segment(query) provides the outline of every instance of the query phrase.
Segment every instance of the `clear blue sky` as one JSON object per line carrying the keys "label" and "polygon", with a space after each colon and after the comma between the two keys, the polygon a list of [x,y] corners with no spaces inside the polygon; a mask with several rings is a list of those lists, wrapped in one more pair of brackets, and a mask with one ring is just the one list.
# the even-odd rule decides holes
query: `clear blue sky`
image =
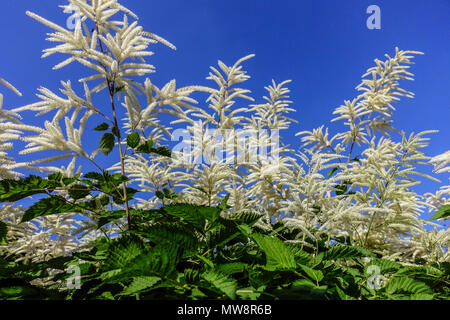
{"label": "clear blue sky", "polygon": [[[404,87],[417,94],[415,99],[403,99],[397,106],[395,125],[408,133],[437,128],[439,133],[432,135],[432,145],[426,150],[429,155],[437,155],[449,149],[450,120],[450,0],[394,0],[384,1],[348,0],[344,1],[332,0],[227,0],[166,0],[162,1],[122,0],[121,3],[133,10],[140,18],[140,23],[147,30],[166,38],[177,46],[178,50],[173,51],[161,45],[154,47],[156,54],[149,61],[157,67],[157,73],[151,77],[155,84],[160,85],[176,77],[180,86],[193,84],[212,85],[206,78],[210,65],[216,65],[218,58],[230,65],[244,55],[255,53],[256,57],[245,64],[252,78],[246,85],[258,99],[265,93],[264,88],[273,79],[279,82],[291,78],[291,97],[297,112],[293,115],[300,123],[285,134],[287,141],[296,147],[300,144],[294,133],[303,130],[310,130],[332,119],[332,111],[346,99],[351,99],[358,94],[354,89],[366,69],[372,66],[375,58],[382,58],[385,53],[392,54],[397,45],[400,49],[424,51],[426,55],[417,57],[413,70],[417,81],[405,83]],[[26,16],[24,11],[29,10],[64,26],[67,17],[57,5],[62,1],[50,0],[31,1],[1,0],[0,25],[2,41],[0,76],[17,86],[25,95],[21,98],[5,92],[5,107],[15,107],[34,102],[36,90],[41,84],[55,91],[59,88],[59,80],[77,79],[91,71],[76,65],[56,71],[50,68],[65,57],[58,55],[42,60],[40,51],[50,45],[44,39],[49,29]],[[381,30],[368,30],[366,8],[374,3],[381,8]],[[437,189],[439,184],[427,182],[417,190],[422,192]],[[42,123],[43,119],[29,117],[24,122]],[[441,175],[443,182],[447,183],[448,176]]]}

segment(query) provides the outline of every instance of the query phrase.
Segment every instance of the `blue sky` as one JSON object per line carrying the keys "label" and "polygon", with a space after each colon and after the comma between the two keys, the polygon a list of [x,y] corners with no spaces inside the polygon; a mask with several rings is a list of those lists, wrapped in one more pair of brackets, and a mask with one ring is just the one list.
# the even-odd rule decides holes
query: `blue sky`
{"label": "blue sky", "polygon": [[[214,85],[206,79],[210,65],[216,65],[218,59],[232,65],[240,57],[253,53],[257,56],[243,65],[252,77],[245,85],[260,102],[265,92],[264,88],[273,79],[279,82],[290,78],[291,99],[297,112],[292,116],[300,122],[283,135],[292,146],[300,145],[294,133],[304,130],[311,130],[332,120],[332,111],[345,100],[354,98],[358,93],[354,89],[366,69],[372,66],[375,58],[382,59],[385,53],[392,54],[397,46],[401,49],[423,51],[426,55],[417,57],[412,70],[417,80],[402,85],[417,95],[414,99],[403,99],[396,107],[395,126],[409,133],[432,129],[441,130],[432,136],[432,145],[425,150],[430,155],[437,155],[449,149],[450,120],[450,0],[418,1],[404,0],[384,1],[348,0],[344,1],[330,0],[257,0],[166,0],[162,1],[122,0],[122,4],[133,10],[140,18],[140,23],[147,30],[166,38],[178,47],[176,52],[161,45],[154,47],[156,54],[149,61],[157,67],[157,73],[151,76],[153,82],[159,86],[176,77],[179,86],[195,84]],[[11,82],[25,94],[20,98],[5,92],[5,107],[15,107],[35,102],[36,89],[42,85],[56,91],[61,80],[77,79],[89,73],[88,69],[75,65],[56,71],[51,70],[52,66],[65,58],[57,55],[41,60],[41,51],[51,45],[44,40],[49,29],[26,16],[25,11],[30,10],[63,26],[68,18],[57,5],[65,2],[53,0],[27,1],[3,0],[0,15],[0,26],[2,41],[0,76]],[[367,7],[374,4],[381,8],[381,30],[370,30],[366,27]],[[416,189],[422,193],[437,189],[440,184],[426,181]],[[23,121],[42,124],[43,118],[36,119],[29,114]],[[441,180],[446,183],[449,175],[440,175]]]}

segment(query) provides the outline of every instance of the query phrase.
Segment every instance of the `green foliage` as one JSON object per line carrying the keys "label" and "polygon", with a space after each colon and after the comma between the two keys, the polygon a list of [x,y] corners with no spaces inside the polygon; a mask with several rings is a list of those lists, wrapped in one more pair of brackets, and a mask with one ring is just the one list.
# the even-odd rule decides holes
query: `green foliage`
{"label": "green foliage", "polygon": [[114,88],[114,94],[116,94],[122,92],[125,87],[126,86],[118,86]]}
{"label": "green foliage", "polygon": [[130,148],[135,148],[139,145],[140,141],[140,137],[139,133],[135,132],[134,132],[128,136],[127,139],[127,143]]}
{"label": "green foliage", "polygon": [[162,146],[156,148],[152,147],[154,146],[154,142],[151,140],[147,140],[136,148],[136,151],[140,153],[149,154],[151,153],[166,157],[171,157],[171,150],[167,148]]}
{"label": "green foliage", "polygon": [[337,171],[340,169],[336,167],[332,169],[328,172],[327,177],[328,175],[328,179],[329,178]]}
{"label": "green foliage", "polygon": [[82,199],[86,197],[90,194],[91,190],[89,187],[79,184],[77,185],[71,186],[71,187],[68,191],[69,195],[75,200],[77,200]]}
{"label": "green foliage", "polygon": [[[350,191],[348,191],[349,187],[350,185],[351,187],[351,181],[344,181],[340,184],[335,186],[335,190],[336,196],[341,196],[354,194],[356,192]],[[330,175],[331,176],[332,172]]]}
{"label": "green foliage", "polygon": [[158,190],[155,193],[155,194],[159,199],[164,201],[165,199],[172,200],[177,200],[178,196],[178,195],[169,190],[170,189],[164,188],[162,192]]}
{"label": "green foliage", "polygon": [[164,207],[163,210],[168,214],[172,216],[180,218],[185,221],[191,224],[195,227],[199,229],[203,229],[206,223],[206,218],[204,213],[201,212],[209,207],[202,207],[186,204],[176,204],[174,205],[169,205]]}
{"label": "green foliage", "polygon": [[102,123],[93,129],[96,131],[105,131],[109,129],[109,124],[105,123]]}
{"label": "green foliage", "polygon": [[140,145],[139,146],[136,151],[142,153],[151,153],[151,149],[153,148],[154,142],[152,140],[148,140],[146,141]]}
{"label": "green foliage", "polygon": [[[22,218],[21,222],[27,222],[37,218],[55,214],[74,213],[83,213],[87,212],[101,214],[99,218],[101,226],[118,219],[123,215],[120,210],[116,211],[105,212],[102,208],[109,204],[111,201],[119,205],[125,202],[123,194],[122,183],[129,181],[128,177],[118,174],[114,174],[104,171],[103,173],[91,172],[87,173],[82,178],[78,175],[71,177],[65,177],[60,173],[50,174],[47,179],[36,176],[13,180],[11,179],[5,179],[0,181],[0,202],[13,202],[21,200],[31,196],[40,194],[48,196],[37,201],[26,210]],[[127,187],[127,199],[131,200],[138,191],[133,188]],[[54,192],[66,190],[70,198],[67,198]],[[0,244],[5,241],[2,237],[0,232]],[[81,201],[90,195],[91,200]],[[0,224],[0,231],[3,230]],[[93,196],[93,192],[98,193]],[[134,209],[134,213],[138,212]]]}
{"label": "green foliage", "polygon": [[133,278],[133,279],[132,283],[123,290],[119,295],[127,296],[131,296],[139,293],[145,290],[147,290],[151,288],[157,283],[161,280],[161,278],[153,276],[140,276]]}
{"label": "green foliage", "polygon": [[115,143],[115,136],[111,133],[105,133],[101,138],[100,142],[99,147],[105,155],[106,155],[110,154],[114,147]]}
{"label": "green foliage", "polygon": [[42,199],[28,208],[22,218],[21,223],[25,222],[30,221],[37,217],[41,217],[54,214],[66,213],[81,212],[81,208],[79,208],[68,202],[64,197],[60,196],[53,196],[51,197]]}
{"label": "green foliage", "polygon": [[289,249],[283,242],[283,241],[275,237],[263,236],[259,234],[255,234],[251,236],[256,242],[265,254],[266,258],[266,270],[275,270],[294,269],[296,268],[296,264],[294,255]]}
{"label": "green foliage", "polygon": [[392,295],[392,294],[400,292],[416,294],[417,293],[425,293],[432,294],[431,289],[425,284],[423,282],[417,281],[407,277],[395,277],[390,281],[385,289],[388,294]]}
{"label": "green foliage", "polygon": [[334,260],[348,258],[371,257],[376,257],[373,253],[366,249],[362,247],[355,246],[337,245],[333,245],[335,246],[331,246],[329,250],[325,253],[324,258],[326,260]]}
{"label": "green foliage", "polygon": [[151,226],[150,228],[142,228],[145,229],[138,234],[153,242],[163,245],[170,245],[174,243],[183,248],[187,250],[195,251],[200,244],[200,242],[193,229],[185,225],[180,223],[166,222],[161,222]]}
{"label": "green foliage", "polygon": [[42,278],[50,276],[49,271],[48,273],[49,268],[63,269],[65,264],[72,259],[69,257],[55,258],[39,264],[32,263],[28,264],[14,262],[15,256],[0,256],[0,300],[47,300],[64,299],[67,294],[51,288],[47,288],[31,284],[31,281],[38,278]]}
{"label": "green foliage", "polygon": [[0,180],[0,202],[13,202],[18,201],[33,195],[45,193],[50,189],[51,190],[55,188],[57,184],[54,180],[44,179],[38,176],[30,175],[29,177],[17,180],[9,179]]}
{"label": "green foliage", "polygon": [[447,218],[450,216],[450,205],[442,205],[429,220],[435,220]]}
{"label": "green foliage", "polygon": [[[250,212],[228,213],[227,196],[219,205],[214,207],[175,203],[152,210],[129,209],[132,229],[125,229],[114,238],[101,238],[91,243],[89,251],[75,252],[69,256],[38,263],[16,264],[14,257],[0,258],[0,299],[65,299],[69,300],[98,299],[104,300],[153,299],[331,299],[353,300],[392,299],[449,299],[449,264],[423,263],[415,265],[407,265],[380,258],[368,249],[351,245],[347,238],[329,239],[310,229],[317,239],[304,238],[304,244],[294,242],[301,232],[278,222],[266,231],[256,223],[263,218],[260,214]],[[28,209],[22,221],[28,221],[41,216],[96,209],[99,201],[103,207],[112,201],[122,201],[119,191],[128,178],[119,174],[90,172],[84,175],[70,178],[55,173],[46,179],[36,177],[14,180],[3,180],[0,199],[22,199],[31,194],[43,193],[49,196],[38,201]],[[98,229],[125,218],[126,210],[97,210]],[[80,265],[82,278],[80,290],[66,289],[67,269],[72,264]],[[32,281],[49,277],[49,269],[58,271],[50,284],[43,286],[31,285]],[[0,244],[6,245],[6,223],[0,222]],[[51,193],[65,187],[69,195],[68,199]],[[380,287],[372,288],[373,276],[380,276]],[[174,195],[167,189],[162,194],[165,200]],[[94,200],[82,200],[97,191]],[[375,268],[380,274],[369,272]]]}
{"label": "green foliage", "polygon": [[111,132],[114,136],[119,137],[120,137],[120,130],[115,126],[114,125],[111,129]]}
{"label": "green foliage", "polygon": [[0,221],[0,245],[6,245],[8,244],[6,236],[7,236],[7,226],[5,222]]}
{"label": "green foliage", "polygon": [[229,299],[235,299],[236,295],[237,286],[237,281],[224,274],[212,270],[208,270],[202,274],[203,279],[204,279],[216,289],[225,294]]}

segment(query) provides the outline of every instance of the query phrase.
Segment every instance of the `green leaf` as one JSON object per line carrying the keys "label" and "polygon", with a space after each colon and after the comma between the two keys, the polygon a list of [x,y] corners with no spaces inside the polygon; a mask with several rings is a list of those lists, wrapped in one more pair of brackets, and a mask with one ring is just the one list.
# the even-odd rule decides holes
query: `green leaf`
{"label": "green leaf", "polygon": [[328,178],[330,178],[335,172],[339,170],[339,169],[340,168],[336,167],[334,168],[328,172]]}
{"label": "green leaf", "polygon": [[165,196],[166,195],[162,192],[158,190],[156,191],[155,192],[156,197],[160,199],[160,200],[164,200]]}
{"label": "green leaf", "polygon": [[237,227],[240,231],[243,234],[247,237],[250,237],[251,234],[253,234],[253,229],[247,225],[238,225]]}
{"label": "green leaf", "polygon": [[29,284],[25,281],[18,279],[11,279],[10,282],[7,278],[7,280],[0,280],[0,300],[8,300],[12,299],[16,300],[17,299],[23,300],[29,297],[38,297],[40,293],[38,287],[33,286]]}
{"label": "green leaf", "polygon": [[[114,203],[118,204],[120,205],[125,203],[125,202],[122,196],[114,189],[114,193],[113,198]],[[128,201],[132,200],[134,196],[134,195],[139,191],[133,188],[128,187],[126,188],[127,192],[127,197]]]}
{"label": "green leaf", "polygon": [[139,133],[135,132],[132,132],[127,138],[127,143],[129,147],[134,149],[135,148],[139,145],[140,141],[140,137]]}
{"label": "green leaf", "polygon": [[115,126],[114,125],[111,129],[112,134],[116,136],[116,137],[120,137],[120,130]]}
{"label": "green leaf", "polygon": [[97,211],[100,210],[109,204],[110,200],[109,196],[100,196],[86,202],[78,203],[77,205],[80,209],[84,209],[93,211]]}
{"label": "green leaf", "polygon": [[137,152],[144,153],[151,153],[152,148],[154,143],[152,140],[147,140],[147,141],[140,145],[136,150]]}
{"label": "green leaf", "polygon": [[425,293],[415,293],[408,298],[411,300],[432,300],[434,299],[434,295],[433,294]]}
{"label": "green leaf", "polygon": [[289,294],[284,298],[287,299],[294,297],[295,299],[314,300],[323,300],[326,293],[327,286],[318,286],[309,280],[307,279],[300,279],[293,282],[291,287],[289,291],[283,290],[278,293],[279,296],[283,296],[284,292],[285,293]]}
{"label": "green leaf", "polygon": [[218,206],[218,207],[222,212],[227,210],[228,208],[232,208],[231,207],[227,205],[228,199],[229,201],[230,194],[227,194]]}
{"label": "green leaf", "polygon": [[368,250],[362,247],[355,246],[341,245],[334,245],[327,250],[324,255],[324,260],[333,260],[349,258],[370,257],[375,257],[375,254]]}
{"label": "green leaf", "polygon": [[110,291],[106,291],[104,292],[98,297],[95,299],[102,300],[115,300],[115,299],[111,292]]}
{"label": "green leaf", "polygon": [[281,239],[272,237],[264,236],[260,234],[253,234],[252,237],[264,252],[266,256],[266,268],[269,270],[296,269],[296,263],[294,255],[287,245],[285,245]]}
{"label": "green leaf", "polygon": [[109,133],[105,133],[102,137],[100,143],[100,148],[105,155],[108,155],[113,150],[115,143],[115,138],[113,134]]}
{"label": "green leaf", "polygon": [[143,257],[145,262],[148,263],[149,261],[149,270],[159,275],[167,275],[174,271],[177,265],[180,256],[182,252],[181,248],[176,244],[172,243],[169,245],[166,244],[162,245],[155,245],[149,253],[148,257]]}
{"label": "green leaf", "polygon": [[123,183],[129,181],[129,179],[128,177],[118,173],[111,175],[106,171],[104,173],[105,181],[110,182],[111,182],[116,186],[118,186]]}
{"label": "green leaf", "polygon": [[244,224],[249,226],[253,225],[263,217],[261,214],[252,212],[240,212],[242,213],[237,213],[228,215],[226,219],[234,221],[239,224]]}
{"label": "green leaf", "polygon": [[201,255],[197,254],[196,257],[205,263],[208,267],[213,268],[214,268],[214,263],[212,261]]}
{"label": "green leaf", "polygon": [[48,179],[53,181],[60,182],[63,177],[61,172],[58,172],[48,175]]}
{"label": "green leaf", "polygon": [[337,284],[335,287],[336,292],[340,298],[340,299],[345,300],[355,300],[357,299],[348,295],[340,288],[339,287]]}
{"label": "green leaf", "polygon": [[299,280],[295,280],[292,284],[292,289],[295,291],[310,291],[317,287],[316,286],[311,280],[307,279],[297,279]]}
{"label": "green leaf", "polygon": [[114,93],[115,94],[116,94],[122,91],[125,87],[126,86],[117,86],[116,88],[115,86]]}
{"label": "green leaf", "polygon": [[97,228],[99,229],[105,225],[109,223],[117,220],[124,217],[126,215],[126,211],[124,210],[114,210],[116,211],[112,211],[108,212],[100,217],[97,222]]}
{"label": "green leaf", "polygon": [[68,191],[69,195],[75,200],[83,199],[84,198],[90,194],[91,189],[83,185],[73,185]]}
{"label": "green leaf", "polygon": [[319,270],[315,270],[309,267],[302,265],[300,265],[301,269],[313,280],[317,282],[316,283],[320,282],[323,278],[324,277],[322,272]]}
{"label": "green leaf", "polygon": [[166,188],[164,188],[163,191],[164,195],[166,198],[170,198],[172,194],[170,190]]}
{"label": "green leaf", "polygon": [[348,185],[343,183],[344,184],[336,185],[335,188],[335,192],[337,196],[342,195],[343,195],[347,192],[348,188]]}
{"label": "green leaf", "polygon": [[367,271],[369,267],[373,265],[379,267],[379,270],[380,274],[393,273],[401,269],[402,265],[396,262],[390,260],[384,259],[374,259],[365,265],[365,274],[369,274],[368,273]]}
{"label": "green leaf", "polygon": [[63,181],[64,186],[67,186],[73,183],[79,179],[80,175],[77,175],[73,177],[66,177],[62,178],[62,183]]}
{"label": "green leaf", "polygon": [[446,218],[450,216],[450,205],[442,205],[430,219],[427,220],[436,220]]}
{"label": "green leaf", "polygon": [[319,265],[323,260],[324,256],[324,252],[321,252],[314,256],[313,256],[311,260],[308,265],[309,266],[313,268]]}
{"label": "green leaf", "polygon": [[236,280],[227,276],[227,275],[221,273],[213,270],[208,270],[202,274],[203,279],[204,279],[216,288],[225,294],[231,299],[235,299],[236,296],[237,284]]}
{"label": "green leaf", "polygon": [[314,260],[314,258],[308,253],[302,250],[298,245],[290,243],[285,244],[288,246],[290,251],[294,254],[295,260],[297,264],[308,265],[310,265]]}
{"label": "green leaf", "polygon": [[431,289],[425,284],[423,282],[417,281],[407,277],[393,277],[389,282],[386,288],[386,293],[391,294],[403,292],[415,294],[426,293],[432,293]]}
{"label": "green leaf", "polygon": [[197,281],[199,278],[200,274],[200,270],[196,269],[186,268],[183,270],[184,280],[185,278],[186,282],[197,282]]}
{"label": "green leaf", "polygon": [[201,206],[197,206],[198,213],[207,220],[212,224],[213,223],[219,219],[221,212],[221,210],[220,209],[215,207]]}
{"label": "green leaf", "polygon": [[208,296],[201,291],[200,288],[196,287],[194,287],[191,291],[191,293],[188,299],[193,300],[200,300],[206,298],[208,298]]}
{"label": "green leaf", "polygon": [[6,245],[8,244],[6,236],[7,236],[7,226],[5,222],[0,221],[0,245]]}
{"label": "green leaf", "polygon": [[248,266],[247,264],[240,262],[236,262],[232,263],[229,263],[219,264],[216,266],[216,270],[223,274],[230,275],[237,273],[242,273]]}
{"label": "green leaf", "polygon": [[95,128],[93,129],[96,131],[105,131],[109,129],[109,124],[107,123],[103,123],[99,125]]}
{"label": "green leaf", "polygon": [[183,224],[166,222],[164,223],[158,223],[151,226],[144,231],[139,234],[150,240],[155,243],[163,245],[169,245],[172,243],[176,244],[188,250],[195,250],[199,245],[199,240],[197,236]]}
{"label": "green leaf", "polygon": [[262,292],[263,292],[266,287],[264,286],[262,286],[257,289],[256,289],[253,287],[249,287],[240,289],[236,291],[236,294],[243,300],[256,300],[260,297]]}
{"label": "green leaf", "polygon": [[82,210],[76,206],[70,203],[67,203],[65,199],[61,196],[53,196],[46,198],[42,199],[27,209],[23,215],[21,223],[30,221],[36,218],[50,215],[54,214],[78,212],[82,212]]}
{"label": "green leaf", "polygon": [[158,154],[158,155],[166,157],[171,157],[171,150],[165,147],[160,146],[162,147],[153,148],[154,142],[151,140],[149,140],[139,146],[136,150],[137,152],[149,154],[150,153]]}
{"label": "green leaf", "polygon": [[128,236],[121,239],[112,246],[111,254],[106,259],[101,271],[103,279],[108,279],[108,283],[115,284],[119,282],[126,281],[133,277],[140,276],[160,276],[169,277],[174,270],[182,253],[180,247],[175,244],[165,245],[157,245],[151,248],[145,243],[138,238]]}
{"label": "green leaf", "polygon": [[111,246],[109,253],[102,270],[107,271],[121,269],[126,267],[139,256],[145,252],[143,242],[139,239],[135,237],[129,236],[125,236],[115,241]]}
{"label": "green leaf", "polygon": [[221,225],[217,225],[217,226],[213,228],[207,232],[207,244],[209,248],[217,248],[221,249],[231,241],[238,237],[242,234],[234,225],[230,226]]}
{"label": "green leaf", "polygon": [[157,154],[164,157],[168,157],[170,158],[172,154],[171,150],[165,147],[159,147],[157,148],[151,148],[150,151],[152,153]]}
{"label": "green leaf", "polygon": [[89,172],[84,175],[84,178],[89,179],[91,179],[99,181],[104,181],[105,179],[103,175],[97,172]]}
{"label": "green leaf", "polygon": [[320,206],[314,205],[312,207],[312,212],[316,214],[319,214],[321,211],[322,210]]}
{"label": "green leaf", "polygon": [[197,228],[203,230],[206,223],[206,219],[204,215],[199,212],[201,207],[189,204],[176,204],[174,205],[168,205],[163,207],[163,210],[168,214],[172,216],[178,217],[191,224]]}
{"label": "green leaf", "polygon": [[30,175],[29,177],[16,180],[10,179],[6,179],[0,180],[0,202],[15,202],[36,194],[40,194],[47,193],[47,190],[51,190],[60,185],[54,181],[50,181],[34,175]]}
{"label": "green leaf", "polygon": [[150,276],[139,276],[133,278],[133,282],[120,293],[120,295],[134,295],[152,287],[158,282],[162,279],[160,277]]}
{"label": "green leaf", "polygon": [[397,276],[399,275],[413,277],[430,278],[438,278],[444,275],[444,271],[441,270],[432,266],[404,266],[394,274]]}

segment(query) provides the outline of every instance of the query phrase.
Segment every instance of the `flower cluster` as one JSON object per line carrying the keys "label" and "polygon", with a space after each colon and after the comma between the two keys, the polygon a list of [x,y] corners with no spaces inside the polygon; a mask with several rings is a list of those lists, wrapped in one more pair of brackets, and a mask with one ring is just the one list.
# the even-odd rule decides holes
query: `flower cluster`
{"label": "flower cluster", "polygon": [[[17,169],[28,169],[73,176],[84,171],[75,163],[82,160],[100,169],[120,173],[129,177],[128,185],[139,186],[141,192],[136,200],[125,204],[125,209],[156,209],[163,204],[180,202],[212,206],[218,204],[229,193],[230,212],[254,211],[265,215],[261,228],[270,229],[276,221],[299,229],[297,242],[310,245],[304,238],[318,239],[323,234],[329,237],[347,237],[351,243],[368,248],[387,258],[407,262],[419,258],[450,262],[448,247],[450,232],[438,224],[423,220],[420,216],[448,204],[449,186],[442,187],[436,194],[418,195],[412,188],[420,182],[419,177],[436,179],[417,170],[419,165],[435,164],[436,173],[449,172],[450,151],[433,158],[426,156],[422,150],[428,143],[430,131],[407,135],[394,127],[392,117],[400,97],[412,98],[414,94],[400,87],[402,81],[414,79],[409,69],[415,56],[422,53],[396,49],[393,57],[387,56],[385,61],[375,60],[375,66],[368,69],[357,89],[360,95],[335,109],[333,121],[342,121],[345,130],[332,135],[325,126],[298,133],[302,147],[295,151],[274,137],[272,133],[288,129],[295,120],[288,114],[294,111],[287,86],[291,81],[273,82],[265,88],[268,93],[258,105],[248,89],[242,88],[250,78],[242,65],[254,55],[245,56],[230,66],[219,60],[218,68],[212,67],[207,79],[214,83],[215,87],[192,86],[177,88],[175,79],[159,88],[148,77],[156,68],[145,60],[153,55],[150,46],[159,42],[175,50],[169,42],[139,26],[137,16],[114,0],[69,0],[64,9],[77,7],[77,22],[74,30],[69,30],[28,11],[29,16],[52,29],[47,40],[58,45],[44,51],[43,57],[58,53],[69,56],[53,68],[60,69],[75,61],[91,70],[92,74],[79,80],[85,90],[80,96],[69,81],[61,81],[62,88],[58,94],[44,87],[39,89],[38,102],[10,110],[0,109],[0,178],[18,177]],[[89,212],[47,216],[20,224],[25,208],[8,202],[0,208],[0,220],[7,223],[10,246],[0,248],[27,260],[43,260],[78,250],[103,233],[112,237],[119,228],[125,227],[126,221],[117,221],[97,230],[97,217]],[[170,125],[185,124],[184,130],[195,138],[186,145],[187,157],[201,155],[208,161],[186,161],[186,151],[173,152],[171,159],[159,154],[140,154],[128,149],[126,135],[137,133],[141,141],[152,141],[156,146],[172,138],[172,129],[164,123],[162,113],[176,118]],[[103,119],[105,128],[112,128],[112,141],[105,139],[96,150],[86,150],[83,141],[87,125],[94,117]],[[13,147],[11,141],[19,139],[27,143],[19,154],[40,154],[33,162],[17,163],[6,152]],[[102,153],[109,154],[116,145],[119,150],[117,164],[105,169],[96,158]],[[44,120],[42,127],[26,125],[19,120],[28,111],[40,116],[54,115]],[[248,135],[249,144],[238,143],[231,130],[266,132],[268,134]],[[235,157],[223,157],[225,144],[245,159],[256,156],[253,161],[236,161]],[[97,106],[93,95],[106,98],[111,105],[110,109]],[[255,155],[253,146],[267,146],[266,157]],[[192,96],[197,92],[207,93],[204,107]],[[59,168],[51,164],[64,159],[70,160],[67,166]],[[0,78],[0,83],[20,94],[12,85]],[[55,156],[44,156],[49,149],[60,153]],[[60,196],[70,199],[70,194],[60,190]],[[161,197],[162,191],[177,197]],[[113,204],[112,209],[124,209],[122,205]]]}

